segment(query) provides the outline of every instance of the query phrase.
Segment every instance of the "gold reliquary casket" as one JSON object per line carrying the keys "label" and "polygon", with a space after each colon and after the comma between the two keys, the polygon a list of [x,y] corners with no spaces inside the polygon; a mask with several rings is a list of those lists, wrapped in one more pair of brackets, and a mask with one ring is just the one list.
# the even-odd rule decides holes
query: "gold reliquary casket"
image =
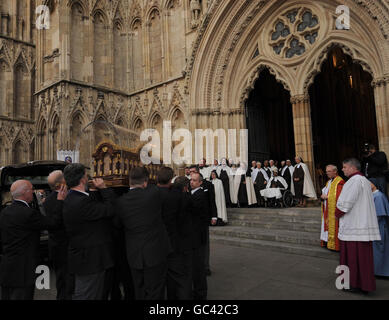
{"label": "gold reliquary casket", "polygon": [[146,167],[149,173],[149,183],[156,183],[156,175],[161,166],[156,164],[143,165],[140,160],[139,152],[119,146],[109,142],[103,142],[98,145],[94,154],[92,155],[93,159],[93,178],[103,178],[108,188],[109,187],[129,187],[130,184],[129,177],[130,170],[135,167]]}

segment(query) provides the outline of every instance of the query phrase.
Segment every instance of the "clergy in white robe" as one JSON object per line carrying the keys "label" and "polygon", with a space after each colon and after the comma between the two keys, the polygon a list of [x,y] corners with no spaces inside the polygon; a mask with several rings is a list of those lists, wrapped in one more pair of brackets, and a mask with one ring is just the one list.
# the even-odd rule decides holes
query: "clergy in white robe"
{"label": "clergy in white robe", "polygon": [[380,191],[377,188],[373,183],[372,188],[375,206],[381,238],[381,241],[373,241],[374,263],[375,275],[389,277],[389,202],[386,196]]}
{"label": "clergy in white robe", "polygon": [[219,178],[216,172],[217,171],[212,171],[211,175],[211,179],[213,186],[214,184],[215,195],[215,199],[217,210],[217,217],[223,221],[224,223],[228,223],[227,214],[226,204],[224,190],[222,181]]}
{"label": "clergy in white robe", "polygon": [[231,184],[233,184],[233,178],[232,174],[231,169],[227,164],[227,159],[223,158],[221,161],[221,165],[219,166],[218,167],[216,171],[219,178],[222,182],[225,196],[226,207],[231,207],[231,194],[230,192]]}
{"label": "clergy in white robe", "polygon": [[257,202],[253,183],[250,176],[250,172],[247,170],[247,166],[243,163],[241,163],[235,174],[234,179],[233,187],[234,189],[234,193],[232,199],[231,199],[234,204],[239,204],[239,206],[243,206],[256,204]]}
{"label": "clergy in white robe", "polygon": [[348,266],[350,273],[350,285],[352,289],[360,289],[365,292],[375,291],[376,287],[374,271],[373,241],[381,240],[375,208],[373,196],[370,182],[360,173],[361,167],[360,162],[356,159],[348,159],[343,162],[343,172],[349,179],[345,184],[339,197],[335,214],[339,221],[339,228],[338,237],[340,241],[340,265]]}
{"label": "clergy in white robe", "polygon": [[321,199],[322,203],[321,209],[322,212],[321,216],[322,220],[321,229],[321,234],[320,238],[322,247],[326,247],[331,250],[338,251],[340,246],[338,236],[339,222],[335,215],[337,201],[341,193],[343,187],[345,183],[343,179],[338,175],[338,170],[336,166],[332,165],[328,165],[326,168],[326,172],[329,179],[322,191]]}

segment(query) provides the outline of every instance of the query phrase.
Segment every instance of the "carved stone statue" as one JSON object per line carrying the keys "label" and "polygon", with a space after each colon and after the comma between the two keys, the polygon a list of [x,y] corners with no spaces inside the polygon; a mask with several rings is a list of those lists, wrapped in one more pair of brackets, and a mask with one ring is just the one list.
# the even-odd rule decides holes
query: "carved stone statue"
{"label": "carved stone statue", "polygon": [[190,3],[190,7],[192,14],[192,26],[195,27],[198,25],[198,22],[200,18],[201,11],[201,7],[200,0],[191,0]]}

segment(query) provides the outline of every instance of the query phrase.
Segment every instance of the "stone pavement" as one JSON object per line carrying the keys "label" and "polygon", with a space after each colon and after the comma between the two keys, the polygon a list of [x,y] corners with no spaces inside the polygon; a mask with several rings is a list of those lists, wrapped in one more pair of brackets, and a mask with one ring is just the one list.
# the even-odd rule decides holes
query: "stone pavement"
{"label": "stone pavement", "polygon": [[[309,300],[313,299],[318,300],[329,299],[366,300],[389,299],[389,279],[377,279],[377,291],[366,296],[360,294],[343,292],[336,289],[335,284],[336,277],[335,270],[338,264],[336,260],[290,254],[260,249],[243,248],[211,243],[211,260],[212,276],[208,277],[209,299],[216,300],[267,300],[278,299]],[[55,288],[48,290],[37,291],[35,298],[39,300],[55,300]],[[54,278],[50,284],[55,285]]]}
{"label": "stone pavement", "polygon": [[250,300],[265,300],[282,299],[304,300],[343,299],[352,300],[389,299],[389,279],[377,279],[377,291],[366,296],[362,294],[342,292],[336,289],[335,285],[336,277],[335,270],[338,265],[337,260],[283,253],[267,250],[261,250],[213,244],[211,248],[211,261],[212,275],[209,279],[209,299]]}

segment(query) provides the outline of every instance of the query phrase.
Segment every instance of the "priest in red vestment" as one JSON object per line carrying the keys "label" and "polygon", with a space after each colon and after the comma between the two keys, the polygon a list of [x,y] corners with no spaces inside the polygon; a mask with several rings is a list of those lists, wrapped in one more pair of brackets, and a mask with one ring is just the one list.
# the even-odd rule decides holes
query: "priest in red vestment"
{"label": "priest in red vestment", "polygon": [[370,182],[362,175],[360,162],[356,159],[352,158],[343,161],[343,172],[349,179],[344,186],[340,196],[337,202],[336,217],[339,218],[339,231],[338,235],[340,242],[340,264],[348,266],[350,273],[350,284],[351,290],[359,289],[366,293],[376,290],[374,270],[373,241],[381,240],[372,191]]}

